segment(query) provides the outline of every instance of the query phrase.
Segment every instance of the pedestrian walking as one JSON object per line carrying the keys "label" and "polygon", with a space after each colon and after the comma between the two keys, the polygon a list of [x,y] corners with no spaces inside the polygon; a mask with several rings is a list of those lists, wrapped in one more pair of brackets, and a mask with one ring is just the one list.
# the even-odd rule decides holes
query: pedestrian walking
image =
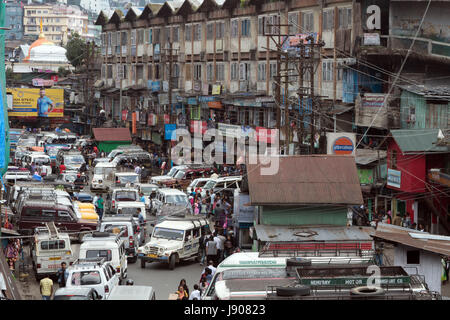
{"label": "pedestrian walking", "polygon": [[206,253],[206,241],[204,241],[208,238],[203,234],[202,235],[199,239],[199,248],[201,255],[200,265],[204,266],[202,265],[205,263]]}
{"label": "pedestrian walking", "polygon": [[196,284],[195,283],[193,287],[194,289],[189,298],[189,300],[201,300],[201,291],[199,289],[199,285]]}
{"label": "pedestrian walking", "polygon": [[200,281],[199,288],[202,293],[205,291],[208,286],[208,283],[206,281],[206,276],[204,279],[203,277]]}
{"label": "pedestrian walking", "polygon": [[214,240],[214,237],[211,235],[206,244],[206,253],[208,261],[212,261],[216,262],[217,260],[217,244]]}
{"label": "pedestrian walking", "polygon": [[233,238],[232,238],[231,234],[227,234],[226,240],[224,244],[224,259],[228,257],[233,254],[234,248]]}
{"label": "pedestrian walking", "polygon": [[224,249],[224,244],[226,239],[223,235],[223,230],[221,231],[216,232],[216,236],[214,238],[215,243],[216,241],[217,247],[217,262],[215,263],[219,264],[223,259]]}
{"label": "pedestrian walking", "polygon": [[189,289],[188,287],[185,279],[181,279],[179,285],[179,286],[183,286],[184,290],[185,292],[186,290],[188,297],[189,295]]}
{"label": "pedestrian walking", "polygon": [[104,207],[104,199],[103,199],[101,194],[98,194],[97,207],[97,212],[99,216],[99,220],[103,220],[102,219]]}
{"label": "pedestrian walking", "polygon": [[58,284],[60,288],[61,288],[66,286],[66,282],[69,274],[67,270],[67,267],[66,262],[62,262],[61,264],[61,268],[59,269],[57,273],[58,279]]}
{"label": "pedestrian walking", "polygon": [[188,295],[186,291],[185,291],[183,286],[180,285],[177,292],[176,291],[177,296],[177,300],[188,300]]}
{"label": "pedestrian walking", "polygon": [[47,276],[40,281],[40,291],[43,300],[50,300],[51,297],[53,293],[53,281]]}

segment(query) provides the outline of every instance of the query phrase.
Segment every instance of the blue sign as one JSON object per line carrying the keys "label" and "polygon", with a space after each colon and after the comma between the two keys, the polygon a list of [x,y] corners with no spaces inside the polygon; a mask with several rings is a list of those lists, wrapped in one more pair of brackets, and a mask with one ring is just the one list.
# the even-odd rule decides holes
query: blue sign
{"label": "blue sign", "polygon": [[160,90],[160,81],[153,81],[152,83],[151,81],[151,86],[152,92],[159,92]]}
{"label": "blue sign", "polygon": [[165,124],[165,140],[167,140],[176,141],[176,124]]}
{"label": "blue sign", "polygon": [[217,99],[213,96],[199,96],[198,101],[201,102],[211,102],[216,100]]}
{"label": "blue sign", "polygon": [[194,97],[189,98],[187,100],[187,104],[190,105],[197,105],[198,103],[196,98]]}

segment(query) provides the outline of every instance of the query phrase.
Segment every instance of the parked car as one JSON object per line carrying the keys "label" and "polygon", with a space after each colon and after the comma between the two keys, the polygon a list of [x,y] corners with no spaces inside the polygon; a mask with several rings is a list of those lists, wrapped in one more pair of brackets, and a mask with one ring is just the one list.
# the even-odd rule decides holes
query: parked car
{"label": "parked car", "polygon": [[119,275],[111,265],[102,258],[100,259],[79,259],[75,261],[73,265],[67,268],[69,274],[66,283],[66,289],[79,288],[94,288],[101,297],[102,295],[102,300],[106,300],[114,287],[118,286],[120,281]]}
{"label": "parked car", "polygon": [[93,174],[90,186],[91,191],[107,191],[112,185],[115,181],[115,174],[117,165],[115,163],[107,162],[101,162],[96,164],[94,168]]}
{"label": "parked car", "polygon": [[110,211],[114,213],[117,212],[117,207],[120,202],[132,202],[139,201],[139,193],[137,189],[135,188],[116,188],[112,190],[108,211]]}
{"label": "parked car", "polygon": [[153,287],[149,286],[138,286],[132,285],[134,286],[116,286],[111,292],[107,300],[155,300],[156,296]]}
{"label": "parked car", "polygon": [[97,292],[94,288],[79,286],[81,287],[63,287],[56,290],[54,294],[53,300],[101,300],[103,297],[97,293]]}
{"label": "parked car", "polygon": [[160,188],[157,192],[152,204],[153,210],[157,217],[161,212],[161,208],[166,204],[170,204],[185,207],[188,212],[192,214],[192,207],[189,202],[187,195],[183,192],[177,189],[167,188]]}
{"label": "parked car", "polygon": [[140,179],[139,175],[133,172],[116,172],[115,175],[114,183],[114,187],[126,187],[124,186],[140,183]]}

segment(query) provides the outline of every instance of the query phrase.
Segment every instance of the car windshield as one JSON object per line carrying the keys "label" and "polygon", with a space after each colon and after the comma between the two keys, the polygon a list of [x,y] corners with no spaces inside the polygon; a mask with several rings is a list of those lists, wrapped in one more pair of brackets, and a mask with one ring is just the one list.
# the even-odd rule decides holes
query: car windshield
{"label": "car windshield", "polygon": [[69,165],[73,164],[78,165],[76,164],[81,164],[85,163],[85,161],[82,155],[76,155],[72,156],[65,156],[64,159],[64,163]]}
{"label": "car windshield", "polygon": [[182,179],[184,177],[185,173],[185,172],[180,170],[180,171],[177,172],[174,177],[176,179]]}
{"label": "car windshield", "polygon": [[144,195],[149,195],[158,188],[154,187],[141,187],[140,190]]}
{"label": "car windshield", "polygon": [[116,181],[120,183],[134,183],[138,182],[138,175],[122,175],[120,176],[116,176]]}
{"label": "car windshield", "polygon": [[215,186],[216,182],[217,181],[211,180],[209,181],[205,184],[204,189],[211,189]]}
{"label": "car windshield", "polygon": [[183,240],[184,231],[182,230],[171,229],[158,227],[155,227],[152,237],[158,238],[162,238],[176,240]]}
{"label": "car windshield", "polygon": [[54,298],[54,300],[89,300],[87,296],[73,295],[55,295]]}
{"label": "car windshield", "polygon": [[68,174],[64,175],[64,181],[69,182],[74,182],[77,178],[77,173],[72,173],[74,174]]}
{"label": "car windshield", "polygon": [[[119,209],[123,215],[132,215],[133,217],[137,217],[138,215],[138,209],[140,208],[134,207],[123,207]],[[142,212],[142,209],[141,210]]]}
{"label": "car windshield", "polygon": [[173,177],[178,170],[177,168],[173,167],[168,173],[167,175]]}
{"label": "car windshield", "polygon": [[122,153],[122,151],[114,150],[110,152],[107,156],[110,160],[111,159],[113,158],[120,153]]}
{"label": "car windshield", "polygon": [[115,196],[116,201],[136,201],[137,199],[137,193],[132,191],[119,191],[117,192],[116,193],[116,198]]}
{"label": "car windshield", "polygon": [[105,225],[103,231],[106,232],[116,234],[118,234],[123,231],[125,232],[122,235],[122,237],[128,237],[128,229],[126,225]]}
{"label": "car windshield", "polygon": [[102,167],[95,167],[94,170],[94,174],[98,175],[102,175],[104,171],[104,168]]}
{"label": "car windshield", "polygon": [[176,204],[180,205],[184,205],[188,203],[187,197],[184,195],[169,195],[167,196],[166,197],[166,203]]}
{"label": "car windshield", "polygon": [[50,162],[49,158],[43,157],[36,157],[38,158],[34,158],[34,163],[40,165],[46,165],[50,164]]}
{"label": "car windshield", "polygon": [[199,181],[196,186],[196,188],[203,188],[203,186],[204,186],[210,181],[205,180],[207,181]]}
{"label": "car windshield", "polygon": [[71,284],[74,286],[92,285],[101,284],[101,280],[100,273],[97,271],[82,271],[78,272],[73,272],[72,277]]}
{"label": "car windshield", "polygon": [[87,250],[86,253],[86,257],[87,259],[98,258],[105,258],[105,261],[111,261],[112,257],[112,251],[110,250]]}

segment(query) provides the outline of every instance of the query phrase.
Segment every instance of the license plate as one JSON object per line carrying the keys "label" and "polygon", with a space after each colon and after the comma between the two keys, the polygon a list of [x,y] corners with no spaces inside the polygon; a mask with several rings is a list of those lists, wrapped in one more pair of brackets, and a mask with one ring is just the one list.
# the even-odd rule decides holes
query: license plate
{"label": "license plate", "polygon": [[153,254],[148,254],[147,257],[152,258],[157,258],[157,255]]}
{"label": "license plate", "polygon": [[49,259],[50,261],[57,260],[61,260],[61,257],[50,257]]}

